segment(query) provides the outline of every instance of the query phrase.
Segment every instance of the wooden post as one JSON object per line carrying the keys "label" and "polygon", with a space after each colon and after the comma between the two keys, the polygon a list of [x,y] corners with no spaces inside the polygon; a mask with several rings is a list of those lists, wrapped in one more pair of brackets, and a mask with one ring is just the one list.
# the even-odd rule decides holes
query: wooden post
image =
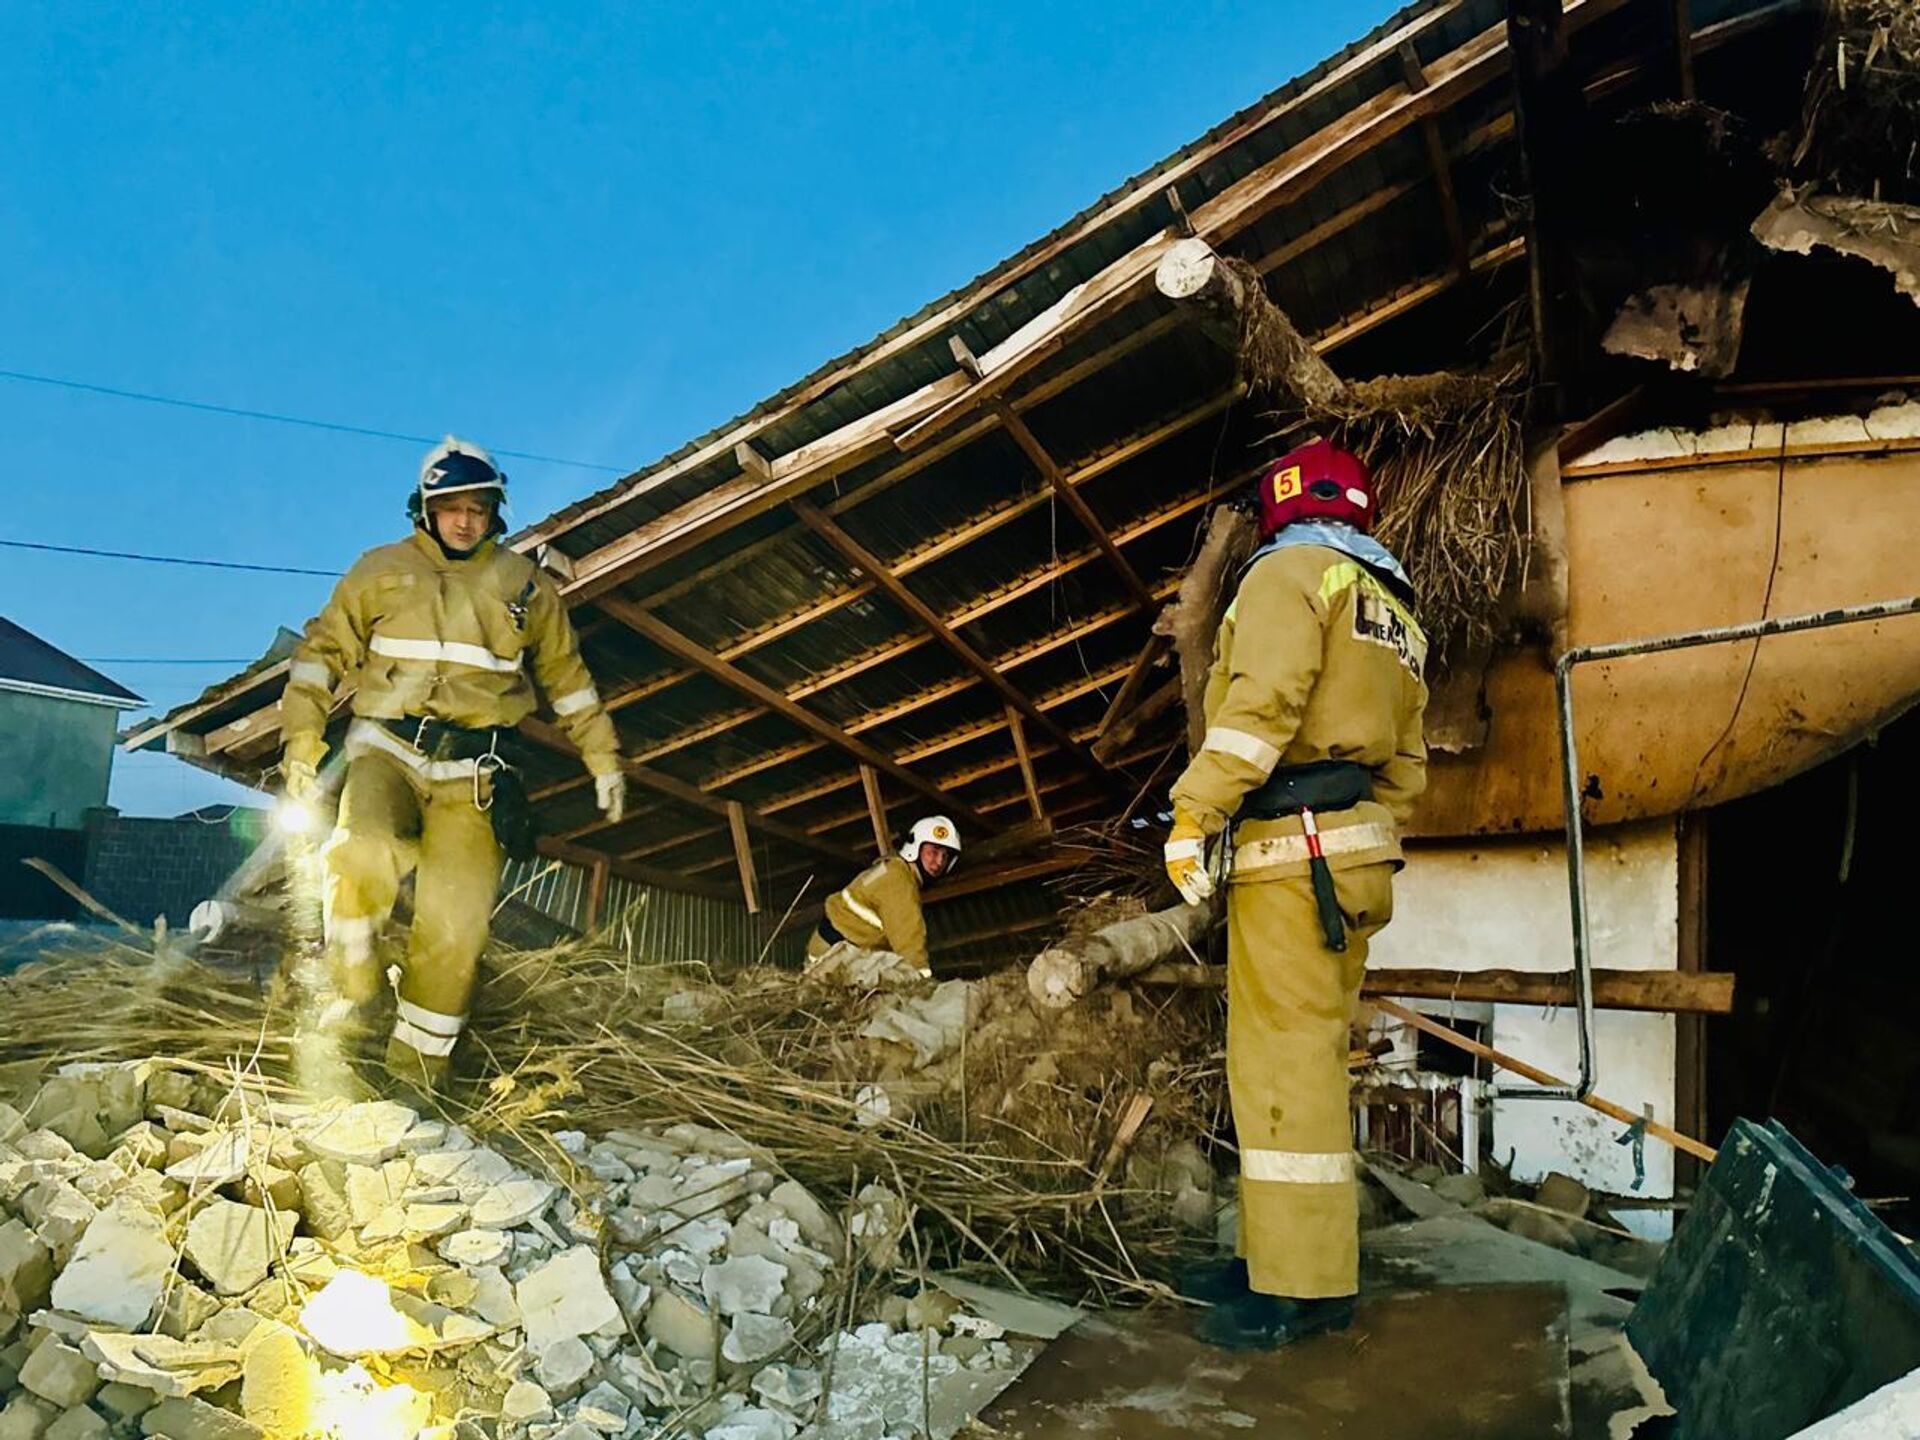
{"label": "wooden post", "polygon": [[[1441,217],[1447,235],[1456,273],[1462,280],[1471,275],[1471,257],[1445,144],[1435,117],[1429,112],[1420,122],[1430,168],[1440,203]],[[1415,93],[1426,90],[1430,83],[1412,41],[1402,42],[1398,52],[1408,89]]]}
{"label": "wooden post", "polygon": [[609,876],[609,863],[603,858],[596,861],[591,869],[584,928],[589,932],[597,931],[602,921],[606,890]]}
{"label": "wooden post", "polygon": [[876,846],[880,855],[884,856],[892,850],[891,834],[877,772],[870,766],[862,765],[859,770],[868,813],[872,826]]}
{"label": "wooden post", "polygon": [[1543,418],[1563,420],[1578,400],[1569,394],[1583,360],[1581,302],[1573,247],[1576,192],[1582,180],[1580,156],[1585,115],[1584,94],[1572,66],[1561,0],[1508,0],[1507,36],[1515,88],[1515,110],[1520,149],[1531,196],[1526,245],[1530,269],[1530,303]]}
{"label": "wooden post", "polygon": [[1037,821],[1045,822],[1047,818],[1034,769],[1021,715],[1013,706],[1008,705],[1006,712],[1018,764],[1032,816]]}
{"label": "wooden post", "polygon": [[1661,7],[1667,11],[1667,19],[1671,29],[1676,92],[1682,101],[1693,101],[1696,97],[1693,61],[1693,34],[1690,10],[1690,0],[1661,0]]}
{"label": "wooden post", "polygon": [[751,844],[743,806],[737,801],[728,801],[728,819],[746,907],[750,915],[759,911],[758,885]]}

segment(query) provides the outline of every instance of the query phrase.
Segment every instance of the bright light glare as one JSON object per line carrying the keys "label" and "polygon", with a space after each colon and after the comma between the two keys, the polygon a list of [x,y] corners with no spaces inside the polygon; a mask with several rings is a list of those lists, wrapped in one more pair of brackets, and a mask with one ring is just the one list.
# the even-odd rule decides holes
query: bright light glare
{"label": "bright light glare", "polygon": [[301,1310],[299,1320],[307,1335],[329,1352],[344,1357],[399,1352],[408,1349],[416,1339],[408,1319],[393,1307],[387,1284],[375,1278],[353,1270],[341,1270]]}
{"label": "bright light glare", "polygon": [[317,817],[313,807],[304,802],[284,797],[275,806],[273,812],[273,822],[280,831],[287,834],[307,834],[316,827]]}
{"label": "bright light glare", "polygon": [[362,1365],[354,1364],[341,1371],[320,1374],[315,1416],[317,1427],[308,1434],[325,1436],[332,1440],[415,1440],[431,1420],[431,1400],[405,1383],[382,1387]]}

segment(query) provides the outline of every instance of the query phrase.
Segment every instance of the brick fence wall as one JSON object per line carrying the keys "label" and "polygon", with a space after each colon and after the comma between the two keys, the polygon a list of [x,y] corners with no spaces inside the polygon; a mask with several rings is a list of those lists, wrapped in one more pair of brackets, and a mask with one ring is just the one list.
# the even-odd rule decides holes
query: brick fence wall
{"label": "brick fence wall", "polygon": [[97,900],[134,924],[145,926],[164,914],[170,927],[183,928],[194,905],[214,896],[268,835],[266,813],[239,808],[225,819],[125,817],[105,811],[91,811],[87,820],[88,846],[85,887]]}

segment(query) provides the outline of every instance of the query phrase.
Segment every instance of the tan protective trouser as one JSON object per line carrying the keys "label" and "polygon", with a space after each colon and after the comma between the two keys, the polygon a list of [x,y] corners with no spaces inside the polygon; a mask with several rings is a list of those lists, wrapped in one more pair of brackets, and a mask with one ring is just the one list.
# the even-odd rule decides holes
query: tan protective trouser
{"label": "tan protective trouser", "polygon": [[1256,1292],[1304,1299],[1352,1295],[1358,1290],[1357,1200],[1349,1107],[1349,1029],[1356,1007],[1370,939],[1391,917],[1393,864],[1373,864],[1335,874],[1336,892],[1347,923],[1346,950],[1337,954],[1326,947],[1308,876],[1231,885],[1228,902],[1229,935],[1227,1071],[1241,1165],[1239,1245]]}
{"label": "tan protective trouser", "polygon": [[388,1064],[408,1080],[431,1086],[444,1074],[467,1013],[498,890],[502,860],[489,815],[477,807],[472,777],[430,782],[395,758],[366,752],[350,760],[336,827],[324,849],[328,870],[326,921],[329,948],[344,995],[363,1004],[377,991],[379,978],[373,957],[373,939],[390,914],[403,877],[417,866],[413,925],[399,986],[399,1005]]}

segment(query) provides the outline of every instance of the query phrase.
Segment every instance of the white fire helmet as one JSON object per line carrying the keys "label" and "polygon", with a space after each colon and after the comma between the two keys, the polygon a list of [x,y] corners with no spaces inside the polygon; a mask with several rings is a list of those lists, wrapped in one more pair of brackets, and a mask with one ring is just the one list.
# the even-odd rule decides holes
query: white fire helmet
{"label": "white fire helmet", "polygon": [[942,815],[933,815],[917,820],[900,852],[900,857],[911,863],[917,862],[922,844],[929,842],[946,848],[958,855],[962,848],[958,828],[951,819]]}
{"label": "white fire helmet", "polygon": [[477,444],[449,434],[428,453],[421,465],[418,494],[420,504],[437,497],[473,490],[491,490],[500,504],[505,502],[506,478],[486,450]]}

